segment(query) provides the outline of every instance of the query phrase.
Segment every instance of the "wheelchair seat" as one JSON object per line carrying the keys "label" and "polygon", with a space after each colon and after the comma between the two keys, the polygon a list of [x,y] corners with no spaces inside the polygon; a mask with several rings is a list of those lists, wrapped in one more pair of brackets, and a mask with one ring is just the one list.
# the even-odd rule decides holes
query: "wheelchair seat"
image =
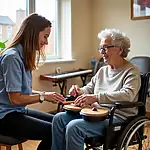
{"label": "wheelchair seat", "polygon": [[[112,106],[109,104],[110,105],[105,104],[101,104],[102,107],[109,107],[110,109],[110,114],[108,115],[109,123],[108,127],[104,132],[105,136],[101,136],[86,138],[85,141],[86,146],[85,150],[93,149],[94,150],[98,150],[98,147],[103,146],[103,150],[129,150],[127,149],[132,150],[132,149],[137,150],[150,150],[150,119],[145,116],[146,112],[146,108],[145,107],[147,94],[150,74],[148,73],[143,73],[145,74],[141,74],[141,86],[139,91],[139,95],[138,102],[114,102]],[[136,116],[128,117],[124,122],[120,123],[113,123],[113,117],[116,109],[128,108],[132,108],[137,106],[138,110],[138,114]]]}

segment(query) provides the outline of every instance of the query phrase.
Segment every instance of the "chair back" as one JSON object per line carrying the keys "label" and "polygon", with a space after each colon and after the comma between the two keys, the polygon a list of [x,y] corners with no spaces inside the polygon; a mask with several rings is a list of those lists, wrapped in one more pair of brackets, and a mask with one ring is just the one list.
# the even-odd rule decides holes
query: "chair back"
{"label": "chair back", "polygon": [[94,68],[92,76],[94,76],[100,68],[106,65],[104,62],[103,58],[99,58],[101,59],[97,60]]}
{"label": "chair back", "polygon": [[150,72],[150,57],[144,56],[137,56],[132,58],[131,57],[130,62],[131,62],[137,66],[140,70],[141,73],[145,73]]}
{"label": "chair back", "polygon": [[[141,74],[141,86],[139,92],[139,96],[138,101],[144,103],[142,104],[146,105],[147,94],[149,85],[149,82],[150,72],[143,74]],[[139,107],[139,109],[138,113],[139,111],[138,115],[145,115],[146,111],[146,107]]]}

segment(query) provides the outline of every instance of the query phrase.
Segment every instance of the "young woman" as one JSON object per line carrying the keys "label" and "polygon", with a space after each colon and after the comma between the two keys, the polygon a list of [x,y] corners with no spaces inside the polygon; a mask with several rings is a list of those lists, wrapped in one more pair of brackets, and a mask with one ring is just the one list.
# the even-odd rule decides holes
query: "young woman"
{"label": "young woman", "polygon": [[42,140],[37,149],[40,150],[51,150],[51,124],[53,117],[53,115],[34,110],[29,109],[24,106],[34,103],[46,101],[54,103],[61,102],[65,100],[63,96],[57,93],[53,92],[42,92],[32,93],[32,70],[36,69],[38,65],[40,56],[44,57],[44,46],[48,44],[48,38],[50,34],[51,30],[51,22],[45,18],[37,14],[31,14],[24,20],[15,36],[6,49],[2,53],[0,57],[0,134],[15,137],[34,140]]}

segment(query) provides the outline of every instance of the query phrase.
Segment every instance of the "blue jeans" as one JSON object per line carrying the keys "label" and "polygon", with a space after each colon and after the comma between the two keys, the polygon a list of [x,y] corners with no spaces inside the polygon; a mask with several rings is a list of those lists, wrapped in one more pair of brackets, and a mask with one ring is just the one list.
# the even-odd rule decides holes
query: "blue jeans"
{"label": "blue jeans", "polygon": [[[90,122],[83,120],[81,116],[78,114],[71,114],[67,112],[63,112],[56,114],[53,119],[52,126],[52,149],[50,150],[84,150],[84,140],[86,137],[99,136],[99,135],[102,136],[105,128],[107,128],[109,120],[106,119],[106,120],[98,122]],[[120,122],[124,121],[122,119],[118,117],[114,117],[114,123]]]}

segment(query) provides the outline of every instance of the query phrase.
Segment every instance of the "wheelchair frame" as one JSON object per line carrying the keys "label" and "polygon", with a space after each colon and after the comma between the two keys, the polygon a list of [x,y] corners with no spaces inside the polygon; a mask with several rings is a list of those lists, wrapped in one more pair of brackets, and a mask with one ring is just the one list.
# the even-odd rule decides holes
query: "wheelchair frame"
{"label": "wheelchair frame", "polygon": [[[101,136],[95,137],[86,138],[85,141],[86,146],[85,150],[94,149],[92,150],[97,150],[97,146],[98,147],[103,145],[103,150],[114,150],[112,149],[120,150],[124,148],[124,150],[127,150],[127,147],[131,145],[138,144],[138,150],[142,150],[142,141],[147,138],[144,134],[144,124],[147,123],[150,125],[150,118],[149,120],[146,116],[145,118],[146,110],[146,108],[145,107],[149,81],[150,73],[144,73],[146,74],[141,74],[141,86],[140,88],[138,102],[115,102],[112,104],[101,104],[102,107],[105,107],[110,108],[110,112],[108,116],[109,122],[108,128],[107,128],[105,132],[105,136]],[[138,109],[138,115],[136,116],[130,117],[122,123],[117,123],[113,124],[113,117],[116,109],[129,108],[134,108],[132,107],[137,107]],[[134,137],[135,135],[135,139]]]}

